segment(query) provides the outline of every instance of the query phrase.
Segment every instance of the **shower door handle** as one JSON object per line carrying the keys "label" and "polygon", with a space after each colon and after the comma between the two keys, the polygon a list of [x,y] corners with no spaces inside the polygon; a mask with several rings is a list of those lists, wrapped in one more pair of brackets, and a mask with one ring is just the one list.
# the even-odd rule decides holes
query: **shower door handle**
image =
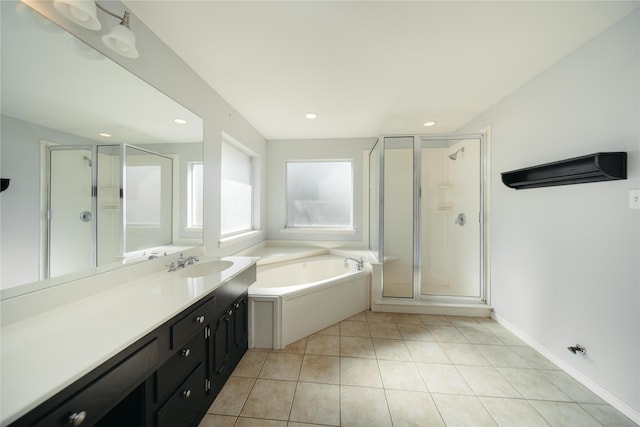
{"label": "shower door handle", "polygon": [[460,226],[464,226],[466,222],[466,215],[463,213],[459,213],[454,223]]}
{"label": "shower door handle", "polygon": [[92,213],[89,211],[82,211],[80,214],[80,220],[83,222],[90,222],[92,219]]}

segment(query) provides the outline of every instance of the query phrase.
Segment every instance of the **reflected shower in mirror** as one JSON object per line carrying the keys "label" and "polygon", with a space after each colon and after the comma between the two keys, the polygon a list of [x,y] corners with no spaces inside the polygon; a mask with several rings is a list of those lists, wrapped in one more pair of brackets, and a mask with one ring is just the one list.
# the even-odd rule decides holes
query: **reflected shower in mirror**
{"label": "reflected shower in mirror", "polygon": [[15,1],[1,1],[2,70],[1,129],[0,141],[2,177],[11,179],[11,186],[0,195],[0,229],[2,241],[0,284],[3,299],[148,259],[152,253],[160,256],[202,244],[202,221],[194,223],[193,218],[202,218],[202,214],[194,211],[202,208],[202,180],[195,171],[202,173],[202,119],[22,3]]}

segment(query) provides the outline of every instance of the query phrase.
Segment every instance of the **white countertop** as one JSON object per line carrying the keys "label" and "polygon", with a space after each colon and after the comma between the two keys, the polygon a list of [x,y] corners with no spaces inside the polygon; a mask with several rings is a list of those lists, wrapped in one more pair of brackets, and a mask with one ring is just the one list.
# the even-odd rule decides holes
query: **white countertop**
{"label": "white countertop", "polygon": [[[1,385],[0,406],[0,425],[5,426],[19,418],[114,356],[255,263],[258,258],[248,257],[227,257],[222,259],[233,261],[233,266],[224,271],[203,277],[190,278],[164,270],[126,283],[29,318],[3,326],[0,333],[0,381]],[[207,262],[206,257],[199,262]]]}

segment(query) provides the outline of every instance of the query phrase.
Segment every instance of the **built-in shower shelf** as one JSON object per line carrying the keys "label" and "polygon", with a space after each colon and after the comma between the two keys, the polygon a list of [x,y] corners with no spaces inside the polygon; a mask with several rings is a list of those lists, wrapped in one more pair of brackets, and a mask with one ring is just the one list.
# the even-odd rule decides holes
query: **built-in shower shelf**
{"label": "built-in shower shelf", "polygon": [[436,211],[439,212],[448,213],[453,211],[453,206],[452,204],[440,203],[436,205]]}
{"label": "built-in shower shelf", "polygon": [[627,152],[602,152],[593,154],[525,168],[502,173],[502,181],[508,187],[516,189],[522,189],[603,181],[627,179]]}

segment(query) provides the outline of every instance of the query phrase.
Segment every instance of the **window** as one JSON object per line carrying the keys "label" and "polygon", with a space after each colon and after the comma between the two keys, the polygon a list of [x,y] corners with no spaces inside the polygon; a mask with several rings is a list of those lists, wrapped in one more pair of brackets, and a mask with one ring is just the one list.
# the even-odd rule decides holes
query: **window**
{"label": "window", "polygon": [[203,162],[190,162],[188,165],[188,202],[187,213],[188,217],[187,226],[189,228],[203,228]]}
{"label": "window", "polygon": [[286,163],[286,210],[287,214],[286,227],[298,227],[340,229],[353,229],[353,178],[351,161],[291,161]]}
{"label": "window", "polygon": [[226,141],[222,142],[221,187],[221,236],[228,236],[254,230],[254,214],[253,210],[254,190],[254,158],[237,143],[232,144]]}

